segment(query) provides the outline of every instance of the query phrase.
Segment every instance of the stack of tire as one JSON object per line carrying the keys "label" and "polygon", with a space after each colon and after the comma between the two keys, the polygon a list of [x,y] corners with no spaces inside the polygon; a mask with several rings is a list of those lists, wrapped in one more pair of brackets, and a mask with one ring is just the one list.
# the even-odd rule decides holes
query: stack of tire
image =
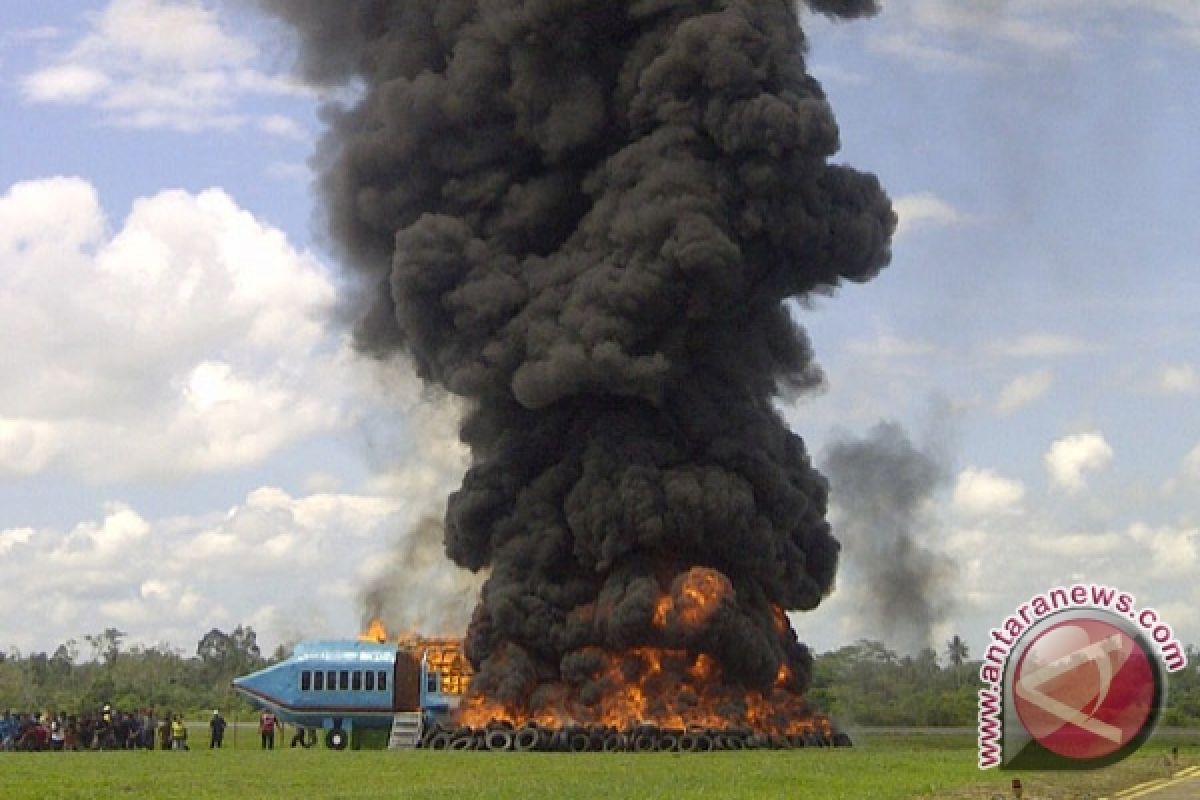
{"label": "stack of tire", "polygon": [[853,744],[845,732],[828,735],[815,731],[800,734],[778,735],[762,734],[739,728],[720,729],[704,728],[675,729],[643,724],[619,730],[613,727],[576,725],[554,728],[528,722],[518,727],[508,722],[494,722],[482,728],[433,726],[426,730],[420,742],[420,748],[435,750],[473,750],[535,752],[622,752],[645,753],[661,752],[692,753],[765,749],[782,750],[810,747],[848,747]]}

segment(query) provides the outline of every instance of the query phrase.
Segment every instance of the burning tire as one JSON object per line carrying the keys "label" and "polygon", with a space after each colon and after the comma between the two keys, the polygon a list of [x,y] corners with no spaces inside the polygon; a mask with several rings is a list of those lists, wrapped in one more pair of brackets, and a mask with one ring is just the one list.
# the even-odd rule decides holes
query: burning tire
{"label": "burning tire", "polygon": [[634,738],[633,745],[634,752],[643,753],[654,752],[656,748],[656,736],[649,733],[640,733]]}
{"label": "burning tire", "polygon": [[450,733],[443,731],[439,731],[429,738],[428,743],[426,747],[431,750],[445,750],[450,748],[453,738]]}
{"label": "burning tire", "polygon": [[514,747],[514,735],[511,730],[499,729],[487,733],[485,741],[487,749],[491,751],[511,751]]}
{"label": "burning tire", "polygon": [[513,740],[513,746],[515,750],[522,752],[528,752],[536,750],[541,740],[540,732],[536,728],[526,727],[517,731]]}
{"label": "burning tire", "polygon": [[568,749],[574,753],[586,752],[591,749],[591,738],[586,732],[580,731],[576,731],[568,734]]}
{"label": "burning tire", "polygon": [[678,752],[680,749],[680,737],[671,733],[666,733],[660,736],[656,744],[656,750],[659,752]]}
{"label": "burning tire", "polygon": [[603,748],[604,752],[620,752],[625,751],[628,747],[628,740],[625,735],[617,733],[611,733],[604,739]]}
{"label": "burning tire", "polygon": [[345,749],[349,743],[349,736],[346,731],[339,727],[335,727],[326,732],[325,743],[328,749],[340,751]]}

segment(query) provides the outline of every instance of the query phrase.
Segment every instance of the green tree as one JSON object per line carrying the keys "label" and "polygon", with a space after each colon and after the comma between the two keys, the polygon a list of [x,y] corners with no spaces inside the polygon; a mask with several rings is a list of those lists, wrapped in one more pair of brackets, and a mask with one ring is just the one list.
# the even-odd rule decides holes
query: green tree
{"label": "green tree", "polygon": [[956,633],[951,639],[947,641],[945,654],[950,664],[955,667],[960,667],[965,663],[969,656],[969,648],[965,641]]}

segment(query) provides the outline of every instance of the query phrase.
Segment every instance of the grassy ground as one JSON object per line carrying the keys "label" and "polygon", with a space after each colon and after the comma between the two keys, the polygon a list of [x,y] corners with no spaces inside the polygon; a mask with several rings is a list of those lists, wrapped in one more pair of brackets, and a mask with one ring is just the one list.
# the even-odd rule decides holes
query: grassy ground
{"label": "grassy ground", "polygon": [[[259,751],[255,732],[239,728],[236,748],[208,751],[206,732],[195,729],[192,752],[0,754],[4,798],[177,798],[191,800],[239,798],[482,798],[615,799],[688,798],[820,798],[824,800],[906,800],[910,798],[988,798],[1007,790],[1012,774],[978,772],[972,736],[861,735],[853,749],[682,755],[461,753],[300,750]],[[1200,760],[1200,736],[1152,743],[1123,765],[1089,775],[1023,775],[1027,798],[1082,798],[1084,791],[1104,791],[1162,775],[1162,754],[1176,743],[1190,764]]]}

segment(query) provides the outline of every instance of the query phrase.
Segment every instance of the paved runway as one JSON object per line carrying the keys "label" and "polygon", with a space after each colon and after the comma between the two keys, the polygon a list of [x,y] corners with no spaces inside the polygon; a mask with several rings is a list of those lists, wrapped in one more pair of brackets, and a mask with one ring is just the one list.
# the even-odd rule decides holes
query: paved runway
{"label": "paved runway", "polygon": [[1200,766],[1193,766],[1181,770],[1172,778],[1155,780],[1126,789],[1101,800],[1161,800],[1200,800]]}

